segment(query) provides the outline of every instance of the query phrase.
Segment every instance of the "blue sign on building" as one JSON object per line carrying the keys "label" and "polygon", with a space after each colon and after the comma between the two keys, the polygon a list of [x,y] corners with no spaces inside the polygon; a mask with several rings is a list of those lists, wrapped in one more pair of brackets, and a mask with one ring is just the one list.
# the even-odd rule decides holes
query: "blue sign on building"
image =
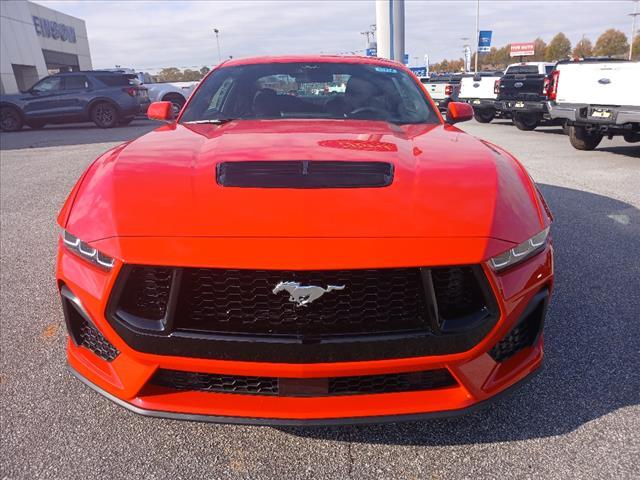
{"label": "blue sign on building", "polygon": [[411,67],[409,68],[416,76],[421,77],[425,77],[427,76],[426,67]]}
{"label": "blue sign on building", "polygon": [[58,40],[67,41],[71,43],[76,43],[76,33],[74,28],[70,26],[36,16],[32,16],[33,22],[37,35],[47,38],[51,38]]}
{"label": "blue sign on building", "polygon": [[366,56],[370,56],[374,57],[377,56],[377,48],[373,47],[374,48],[367,48],[366,51]]}
{"label": "blue sign on building", "polygon": [[491,43],[492,31],[480,31],[478,41],[478,52],[489,52],[490,50]]}

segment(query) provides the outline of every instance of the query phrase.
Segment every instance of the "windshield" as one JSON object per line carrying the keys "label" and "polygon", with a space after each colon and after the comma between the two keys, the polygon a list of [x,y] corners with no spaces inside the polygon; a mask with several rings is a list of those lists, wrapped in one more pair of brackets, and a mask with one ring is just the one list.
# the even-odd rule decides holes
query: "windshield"
{"label": "windshield", "polygon": [[349,118],[371,120],[381,120],[399,124],[440,122],[417,83],[402,70],[385,66],[361,64],[321,62],[317,63],[276,63],[245,65],[220,68],[212,73],[203,83],[186,107],[181,119],[182,123],[212,120],[245,119],[287,119],[291,118],[318,119]]}

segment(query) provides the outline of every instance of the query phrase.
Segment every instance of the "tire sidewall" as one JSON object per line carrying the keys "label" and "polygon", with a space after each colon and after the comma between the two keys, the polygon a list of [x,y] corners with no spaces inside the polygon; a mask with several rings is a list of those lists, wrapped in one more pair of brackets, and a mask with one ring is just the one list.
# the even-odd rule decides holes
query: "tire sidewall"
{"label": "tire sidewall", "polygon": [[119,116],[116,107],[107,102],[100,102],[91,107],[91,119],[99,128],[112,128],[119,124]]}
{"label": "tire sidewall", "polygon": [[24,122],[20,113],[16,108],[8,106],[0,107],[0,117],[8,114],[13,116],[14,120],[13,124],[7,128],[0,123],[0,130],[8,132],[13,132],[21,130],[24,124]]}
{"label": "tire sidewall", "polygon": [[478,122],[483,123],[490,123],[495,117],[495,112],[491,110],[487,109],[478,109],[474,111],[474,117]]}

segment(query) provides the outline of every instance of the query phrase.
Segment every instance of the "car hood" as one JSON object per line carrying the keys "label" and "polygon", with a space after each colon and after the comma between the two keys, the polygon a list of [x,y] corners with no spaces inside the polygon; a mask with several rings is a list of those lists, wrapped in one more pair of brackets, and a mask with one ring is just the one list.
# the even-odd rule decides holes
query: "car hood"
{"label": "car hood", "polygon": [[[452,126],[443,124],[399,126],[384,122],[348,120],[242,120],[221,125],[167,125],[103,155],[88,171],[78,188],[66,225],[69,231],[88,241],[117,237],[345,237],[489,237],[519,243],[542,229],[542,223],[536,193],[528,176],[516,161],[504,151],[484,143]],[[239,160],[263,161],[292,160],[382,161],[394,164],[394,181],[389,187],[329,189],[231,188],[216,183],[216,166],[219,162]]]}

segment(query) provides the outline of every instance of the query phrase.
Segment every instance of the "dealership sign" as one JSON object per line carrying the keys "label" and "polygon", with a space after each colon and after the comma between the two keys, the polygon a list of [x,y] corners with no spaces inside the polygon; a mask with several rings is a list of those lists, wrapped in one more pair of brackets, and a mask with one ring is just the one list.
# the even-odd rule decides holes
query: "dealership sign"
{"label": "dealership sign", "polygon": [[32,16],[32,18],[37,35],[46,38],[51,38],[58,40],[67,41],[71,43],[76,43],[76,35],[75,30],[73,27],[49,20],[36,16]]}
{"label": "dealership sign", "polygon": [[492,31],[480,31],[478,41],[478,52],[485,53],[490,51]]}
{"label": "dealership sign", "polygon": [[510,57],[525,56],[530,56],[535,54],[535,46],[534,42],[529,42],[525,43],[514,43],[510,45]]}

